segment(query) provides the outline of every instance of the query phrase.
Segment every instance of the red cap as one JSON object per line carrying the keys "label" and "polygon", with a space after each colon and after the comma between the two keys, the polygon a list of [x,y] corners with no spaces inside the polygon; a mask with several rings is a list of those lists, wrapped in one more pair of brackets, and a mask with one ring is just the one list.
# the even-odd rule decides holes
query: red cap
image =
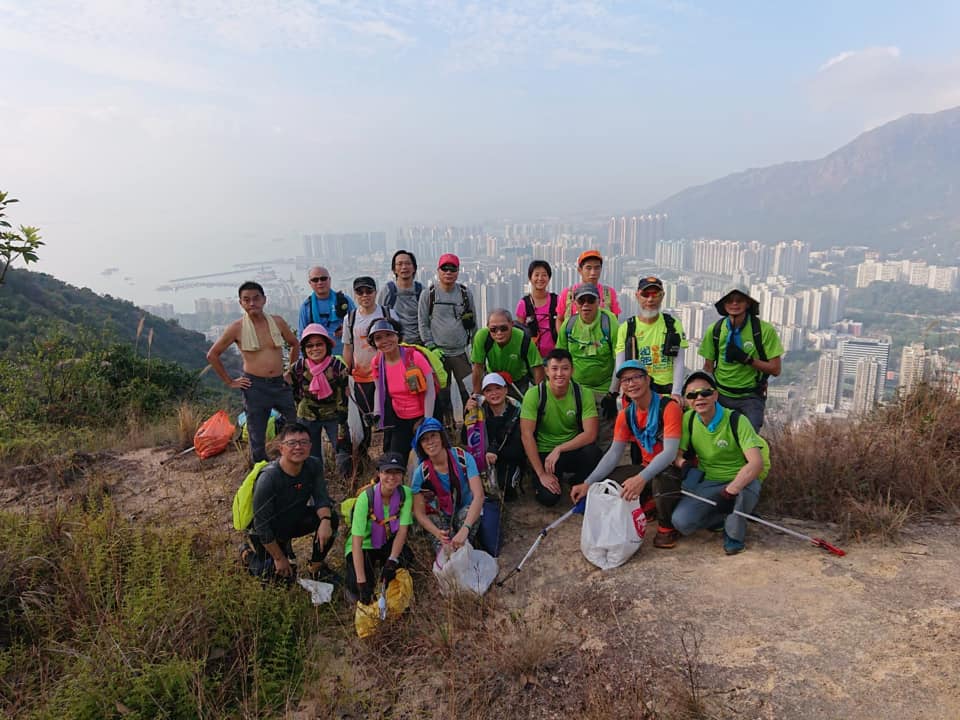
{"label": "red cap", "polygon": [[441,255],[438,261],[437,265],[438,269],[442,266],[446,264],[451,264],[457,266],[459,269],[460,263],[458,256],[452,253],[446,253]]}
{"label": "red cap", "polygon": [[590,249],[586,250],[579,255],[577,263],[578,267],[581,267],[587,259],[593,258],[598,259],[602,264],[603,260],[601,253],[596,249]]}

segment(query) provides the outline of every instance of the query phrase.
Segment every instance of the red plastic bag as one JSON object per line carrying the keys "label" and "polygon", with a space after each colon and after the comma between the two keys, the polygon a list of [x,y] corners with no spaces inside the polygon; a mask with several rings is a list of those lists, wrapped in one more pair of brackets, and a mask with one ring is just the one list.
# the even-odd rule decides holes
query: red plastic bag
{"label": "red plastic bag", "polygon": [[232,439],[236,428],[231,422],[228,414],[221,409],[204,422],[197,431],[194,438],[194,447],[196,452],[201,459],[212,457],[224,451]]}

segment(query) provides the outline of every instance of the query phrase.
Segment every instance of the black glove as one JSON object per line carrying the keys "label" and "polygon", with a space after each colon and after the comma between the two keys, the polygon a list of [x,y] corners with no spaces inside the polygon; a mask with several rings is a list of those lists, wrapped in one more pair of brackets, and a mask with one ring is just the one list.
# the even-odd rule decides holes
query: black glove
{"label": "black glove", "polygon": [[725,360],[730,363],[739,363],[747,365],[751,365],[752,359],[741,347],[732,342],[726,346]]}
{"label": "black glove", "polygon": [[602,419],[607,420],[612,420],[616,418],[618,412],[617,401],[617,394],[608,392],[600,402],[601,414]]}
{"label": "black glove", "polygon": [[372,603],[373,595],[371,584],[367,581],[357,583],[359,599],[362,604],[368,604]]}
{"label": "black glove", "polygon": [[399,567],[399,562],[394,559],[388,559],[381,571],[380,578],[383,583],[387,584],[395,579],[397,570]]}
{"label": "black glove", "polygon": [[737,496],[729,493],[724,489],[716,501],[716,509],[723,514],[729,514],[733,512],[736,502]]}

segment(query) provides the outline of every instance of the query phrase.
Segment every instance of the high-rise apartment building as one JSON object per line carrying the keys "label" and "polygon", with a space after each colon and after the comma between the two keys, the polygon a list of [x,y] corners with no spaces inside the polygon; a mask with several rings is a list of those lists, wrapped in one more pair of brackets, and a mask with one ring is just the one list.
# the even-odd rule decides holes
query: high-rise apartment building
{"label": "high-rise apartment building", "polygon": [[818,409],[825,408],[835,409],[839,407],[842,387],[842,361],[836,353],[830,352],[823,352],[819,358],[815,403]]}
{"label": "high-rise apartment building", "polygon": [[919,384],[932,380],[934,374],[936,353],[926,349],[924,343],[914,343],[904,347],[901,354],[901,361],[898,387],[905,394],[910,394]]}
{"label": "high-rise apartment building", "polygon": [[854,373],[854,383],[852,411],[854,415],[862,415],[874,408],[882,396],[883,378],[884,371],[877,360],[866,357],[857,358]]}
{"label": "high-rise apartment building", "polygon": [[874,403],[882,399],[885,386],[886,375],[889,361],[890,341],[882,339],[861,337],[859,338],[843,338],[838,341],[838,351],[843,362],[843,374],[845,378],[853,378],[856,384],[856,379],[858,363],[862,360],[868,360],[875,363],[878,369],[878,377],[876,381],[862,380],[868,382],[875,394]]}

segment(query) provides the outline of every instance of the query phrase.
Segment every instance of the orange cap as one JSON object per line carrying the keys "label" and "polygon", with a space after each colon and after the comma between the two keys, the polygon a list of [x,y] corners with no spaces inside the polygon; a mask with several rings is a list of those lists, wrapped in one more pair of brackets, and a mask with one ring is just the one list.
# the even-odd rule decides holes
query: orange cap
{"label": "orange cap", "polygon": [[594,258],[598,259],[602,265],[603,259],[601,253],[596,249],[588,249],[581,253],[578,258],[577,264],[578,268],[582,266],[587,259]]}

